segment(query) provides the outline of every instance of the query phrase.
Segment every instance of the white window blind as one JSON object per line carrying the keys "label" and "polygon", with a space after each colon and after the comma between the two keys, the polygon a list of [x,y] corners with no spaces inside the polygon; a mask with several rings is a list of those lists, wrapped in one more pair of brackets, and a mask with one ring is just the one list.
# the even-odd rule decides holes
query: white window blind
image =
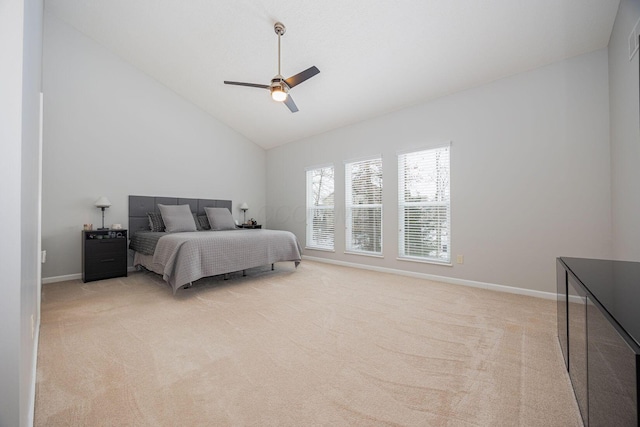
{"label": "white window blind", "polygon": [[346,250],[350,252],[377,255],[382,255],[382,159],[378,157],[373,159],[345,163],[346,209]]}
{"label": "white window blind", "polygon": [[334,170],[333,166],[328,166],[307,170],[306,174],[307,184],[307,212],[306,235],[306,247],[310,248],[330,250],[334,250],[335,213],[334,208]]}
{"label": "white window blind", "polygon": [[450,251],[450,145],[441,147],[398,155],[399,209],[399,257],[403,258],[445,263],[450,263],[451,258]]}

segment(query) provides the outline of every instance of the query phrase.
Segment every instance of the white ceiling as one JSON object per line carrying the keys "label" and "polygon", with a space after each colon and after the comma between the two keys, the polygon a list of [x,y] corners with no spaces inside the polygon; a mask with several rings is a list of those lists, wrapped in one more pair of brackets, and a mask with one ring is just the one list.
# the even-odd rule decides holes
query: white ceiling
{"label": "white ceiling", "polygon": [[[213,116],[266,149],[333,129],[607,46],[620,0],[287,0],[108,0],[44,0],[47,10]],[[268,84],[277,71],[277,38],[272,25],[280,20],[288,29],[282,40],[282,73],[286,78],[314,65],[320,69],[320,74],[292,89],[291,93],[300,111],[294,114],[271,99],[268,90],[224,85],[223,80]]]}

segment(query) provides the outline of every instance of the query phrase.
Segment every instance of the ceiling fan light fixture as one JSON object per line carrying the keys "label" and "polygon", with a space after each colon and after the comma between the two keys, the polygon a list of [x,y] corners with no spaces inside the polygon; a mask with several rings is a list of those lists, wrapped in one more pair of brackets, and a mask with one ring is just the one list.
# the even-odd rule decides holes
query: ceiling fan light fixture
{"label": "ceiling fan light fixture", "polygon": [[283,85],[272,85],[271,88],[271,96],[274,101],[280,102],[284,102],[287,98],[287,94],[286,90]]}

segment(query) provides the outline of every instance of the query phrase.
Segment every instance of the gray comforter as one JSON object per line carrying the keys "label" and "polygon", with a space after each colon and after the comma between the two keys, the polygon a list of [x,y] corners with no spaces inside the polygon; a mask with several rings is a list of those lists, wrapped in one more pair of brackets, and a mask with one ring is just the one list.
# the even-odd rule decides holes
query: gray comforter
{"label": "gray comforter", "polygon": [[293,233],[287,231],[259,230],[240,230],[178,233],[165,235],[158,240],[153,257],[153,263],[163,265],[163,279],[171,285],[174,293],[181,287],[200,278],[233,272],[283,261],[293,261],[297,266],[301,259],[301,250],[297,239]]}
{"label": "gray comforter", "polygon": [[137,252],[147,255],[153,255],[158,242],[160,238],[169,235],[165,232],[140,231],[134,233],[131,237],[129,248]]}

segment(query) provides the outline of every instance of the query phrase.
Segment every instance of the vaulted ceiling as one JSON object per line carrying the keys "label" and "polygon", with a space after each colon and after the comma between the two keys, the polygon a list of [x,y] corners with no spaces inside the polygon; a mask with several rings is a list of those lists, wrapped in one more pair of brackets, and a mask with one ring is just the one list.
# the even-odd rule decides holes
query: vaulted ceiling
{"label": "vaulted ceiling", "polygon": [[[266,149],[354,123],[607,46],[620,0],[318,0],[192,0],[186,1],[154,0],[44,0],[48,11],[208,113]],[[320,74],[292,89],[291,93],[300,111],[293,114],[283,105],[271,100],[268,90],[222,84],[226,80],[268,84],[277,72],[277,37],[272,26],[278,20],[288,28],[282,39],[282,73],[286,78],[315,64],[320,70]]]}

